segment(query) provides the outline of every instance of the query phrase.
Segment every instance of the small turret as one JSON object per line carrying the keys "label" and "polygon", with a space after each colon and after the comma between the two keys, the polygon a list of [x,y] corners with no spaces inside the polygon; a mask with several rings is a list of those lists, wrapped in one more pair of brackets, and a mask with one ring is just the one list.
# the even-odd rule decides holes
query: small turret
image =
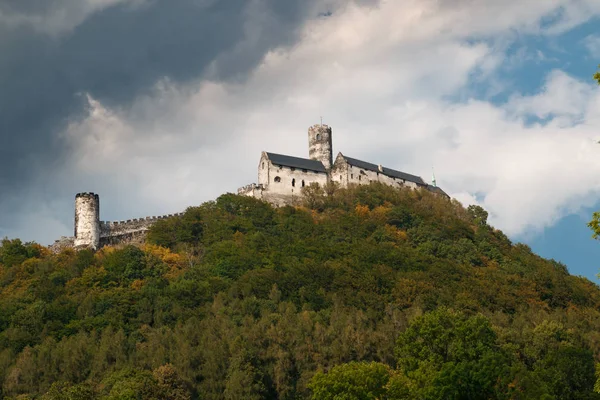
{"label": "small turret", "polygon": [[333,164],[332,137],[332,129],[328,125],[318,124],[309,128],[308,132],[309,140],[309,158],[313,160],[321,161],[327,170],[330,170]]}
{"label": "small turret", "polygon": [[99,207],[99,195],[92,193],[77,193],[75,201],[75,214],[74,233],[75,239],[74,243],[75,247],[87,247],[98,250],[100,242],[100,230]]}

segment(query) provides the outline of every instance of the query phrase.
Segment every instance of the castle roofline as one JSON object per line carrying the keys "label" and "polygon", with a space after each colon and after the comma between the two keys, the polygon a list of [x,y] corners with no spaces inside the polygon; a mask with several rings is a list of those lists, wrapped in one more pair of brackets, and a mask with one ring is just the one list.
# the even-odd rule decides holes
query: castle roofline
{"label": "castle roofline", "polygon": [[326,173],[326,169],[321,161],[314,160],[295,157],[273,153],[265,152],[268,158],[273,164],[295,168],[303,169]]}
{"label": "castle roofline", "polygon": [[448,198],[450,198],[450,196],[437,186],[429,185],[426,186],[427,190],[428,190],[433,193],[440,194]]}
{"label": "castle roofline", "polygon": [[360,160],[348,157],[340,153],[346,162],[350,165],[367,170],[375,172],[379,172],[387,176],[401,179],[425,186],[427,185],[422,178],[417,176],[406,173],[385,167],[380,170],[378,165],[377,165]]}

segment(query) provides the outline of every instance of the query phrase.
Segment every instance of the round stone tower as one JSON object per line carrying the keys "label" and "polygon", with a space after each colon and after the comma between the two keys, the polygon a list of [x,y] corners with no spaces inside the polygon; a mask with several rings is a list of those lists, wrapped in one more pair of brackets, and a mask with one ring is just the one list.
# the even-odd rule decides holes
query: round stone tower
{"label": "round stone tower", "polygon": [[74,233],[75,239],[74,243],[75,247],[80,246],[89,247],[93,249],[98,249],[100,241],[99,199],[99,195],[92,193],[77,193],[75,201],[75,216]]}
{"label": "round stone tower", "polygon": [[328,125],[318,124],[309,128],[308,132],[309,140],[309,158],[315,160],[321,161],[327,170],[331,169],[333,163],[332,140],[332,129]]}

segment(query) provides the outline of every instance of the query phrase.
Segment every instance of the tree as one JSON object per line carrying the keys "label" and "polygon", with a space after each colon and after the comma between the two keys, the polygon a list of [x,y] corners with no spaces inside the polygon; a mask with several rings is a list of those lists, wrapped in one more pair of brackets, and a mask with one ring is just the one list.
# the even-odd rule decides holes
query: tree
{"label": "tree", "polygon": [[339,399],[354,400],[371,400],[387,398],[386,394],[387,390],[386,386],[390,378],[390,368],[384,364],[373,362],[369,363],[365,362],[352,362],[337,366],[331,369],[328,373],[318,372],[313,378],[309,386],[313,393],[312,399],[327,400],[335,400]]}
{"label": "tree", "polygon": [[[600,83],[600,71],[599,71],[595,73],[593,77],[598,83],[599,85]],[[598,67],[600,70],[600,65]]]}
{"label": "tree", "polygon": [[476,205],[469,205],[467,209],[467,211],[473,220],[473,222],[480,226],[486,226],[487,222],[488,214],[488,212],[480,206]]}

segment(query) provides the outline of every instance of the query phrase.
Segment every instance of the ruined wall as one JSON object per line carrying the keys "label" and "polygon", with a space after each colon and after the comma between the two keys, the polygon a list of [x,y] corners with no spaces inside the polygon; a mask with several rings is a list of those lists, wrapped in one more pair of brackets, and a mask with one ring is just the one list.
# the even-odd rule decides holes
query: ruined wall
{"label": "ruined wall", "polygon": [[332,168],[333,161],[332,156],[333,152],[332,145],[332,128],[326,125],[318,125],[318,124],[309,128],[308,132],[309,146],[309,158],[315,160],[321,161],[327,171]]}
{"label": "ruined wall", "polygon": [[100,236],[99,205],[99,195],[92,193],[77,193],[75,201],[74,246],[89,247],[95,249],[99,248]]}

